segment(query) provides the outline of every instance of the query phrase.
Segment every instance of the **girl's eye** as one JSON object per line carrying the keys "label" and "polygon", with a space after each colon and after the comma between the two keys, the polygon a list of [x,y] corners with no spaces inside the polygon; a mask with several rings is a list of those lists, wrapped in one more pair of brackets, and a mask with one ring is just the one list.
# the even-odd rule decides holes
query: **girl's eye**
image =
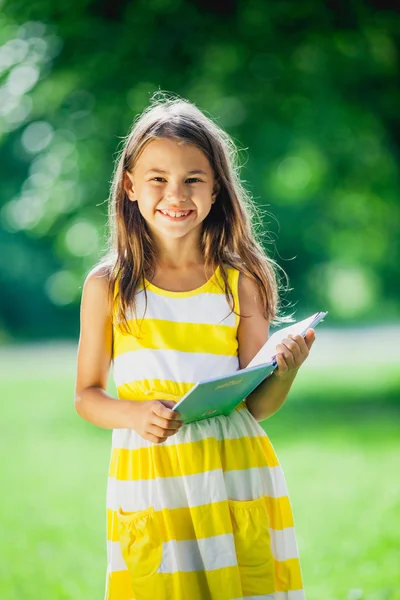
{"label": "girl's eye", "polygon": [[[201,180],[197,178],[190,178],[185,181],[188,183],[193,183],[200,182]],[[164,183],[165,179],[162,177],[155,177],[151,179],[154,181],[159,182],[163,181]]]}

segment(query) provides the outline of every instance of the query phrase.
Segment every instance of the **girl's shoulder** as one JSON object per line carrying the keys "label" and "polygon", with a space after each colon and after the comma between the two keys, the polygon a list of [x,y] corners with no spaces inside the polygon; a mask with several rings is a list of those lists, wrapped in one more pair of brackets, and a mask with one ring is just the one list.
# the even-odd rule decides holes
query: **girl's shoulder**
{"label": "girl's shoulder", "polygon": [[84,286],[85,285],[95,286],[99,288],[105,287],[109,285],[111,277],[111,266],[107,263],[97,263],[89,272],[86,277]]}
{"label": "girl's shoulder", "polygon": [[260,293],[260,286],[255,280],[242,270],[239,274],[238,287],[238,296],[241,316],[245,316],[247,318],[241,318],[239,323],[238,330],[239,362],[241,368],[246,367],[259,350],[266,342],[269,336],[269,320],[266,316],[265,305],[264,301]]}
{"label": "girl's shoulder", "polygon": [[87,275],[84,282],[82,295],[86,300],[87,304],[89,302],[94,305],[98,309],[110,312],[112,306],[110,285],[111,277],[111,268],[109,264],[105,263],[99,263],[93,267]]}
{"label": "girl's shoulder", "polygon": [[230,265],[230,269],[235,275],[237,294],[241,313],[248,314],[253,316],[257,315],[257,318],[262,318],[262,322],[264,322],[265,310],[265,300],[260,292],[261,288],[260,281],[257,281],[253,274],[250,274],[245,262],[238,259],[234,264]]}
{"label": "girl's shoulder", "polygon": [[229,261],[225,261],[222,266],[228,276],[234,277],[238,283],[238,284],[242,285],[243,280],[246,279],[251,281],[251,279],[246,272],[246,266],[244,262],[238,257],[231,258],[231,256]]}
{"label": "girl's shoulder", "polygon": [[235,293],[239,295],[240,305],[248,296],[253,294],[258,287],[254,280],[248,275],[245,263],[238,257],[233,260],[231,259],[223,264],[223,268],[226,274],[228,282],[235,289]]}

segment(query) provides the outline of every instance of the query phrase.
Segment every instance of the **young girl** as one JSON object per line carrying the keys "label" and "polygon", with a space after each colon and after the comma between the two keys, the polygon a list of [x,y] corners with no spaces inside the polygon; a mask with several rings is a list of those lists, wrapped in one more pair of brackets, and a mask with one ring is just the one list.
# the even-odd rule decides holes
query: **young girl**
{"label": "young girl", "polygon": [[[283,472],[267,435],[258,423],[275,413],[284,402],[296,374],[315,338],[312,329],[303,337],[286,338],[277,348],[278,369],[229,416],[218,416],[183,426],[173,406],[197,381],[227,374],[246,366],[268,338],[268,326],[277,315],[277,287],[273,261],[266,257],[252,232],[248,198],[237,174],[234,145],[229,136],[193,105],[179,98],[155,99],[128,134],[114,175],[110,212],[111,240],[109,257],[90,272],[84,284],[75,404],[80,416],[100,427],[113,429],[107,500],[108,568],[106,586],[106,600],[303,600],[304,595],[292,514]],[[112,398],[105,390],[111,361],[119,398]]]}

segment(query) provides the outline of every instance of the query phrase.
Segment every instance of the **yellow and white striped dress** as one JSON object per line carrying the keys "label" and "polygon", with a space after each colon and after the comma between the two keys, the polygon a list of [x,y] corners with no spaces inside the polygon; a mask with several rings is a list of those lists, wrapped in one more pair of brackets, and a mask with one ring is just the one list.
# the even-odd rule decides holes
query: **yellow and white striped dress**
{"label": "yellow and white striped dress", "polygon": [[[292,514],[283,472],[267,435],[242,403],[230,416],[219,416],[186,425],[160,445],[144,439],[131,429],[113,430],[107,497],[108,564],[105,600],[305,600]],[[119,398],[129,401],[161,399],[178,399],[198,381],[234,372],[239,367],[237,331],[239,319],[231,310],[217,281],[223,281],[218,268],[212,278],[199,288],[188,292],[169,292],[146,282],[148,301],[146,313],[143,288],[137,291],[137,320],[132,320],[135,335],[123,333],[114,326],[113,372]],[[227,272],[238,312],[238,270],[227,267]]]}

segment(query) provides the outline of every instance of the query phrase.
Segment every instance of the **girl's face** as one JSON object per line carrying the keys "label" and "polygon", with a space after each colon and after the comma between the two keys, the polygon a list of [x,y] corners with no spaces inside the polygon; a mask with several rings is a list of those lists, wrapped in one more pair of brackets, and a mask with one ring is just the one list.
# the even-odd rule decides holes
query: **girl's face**
{"label": "girl's face", "polygon": [[215,185],[213,170],[205,154],[195,145],[164,138],[159,138],[149,142],[139,156],[132,173],[126,172],[124,181],[125,189],[131,201],[137,201],[140,212],[146,221],[152,234],[156,237],[178,239],[189,235],[200,236],[201,224],[209,213],[218,191]]}

